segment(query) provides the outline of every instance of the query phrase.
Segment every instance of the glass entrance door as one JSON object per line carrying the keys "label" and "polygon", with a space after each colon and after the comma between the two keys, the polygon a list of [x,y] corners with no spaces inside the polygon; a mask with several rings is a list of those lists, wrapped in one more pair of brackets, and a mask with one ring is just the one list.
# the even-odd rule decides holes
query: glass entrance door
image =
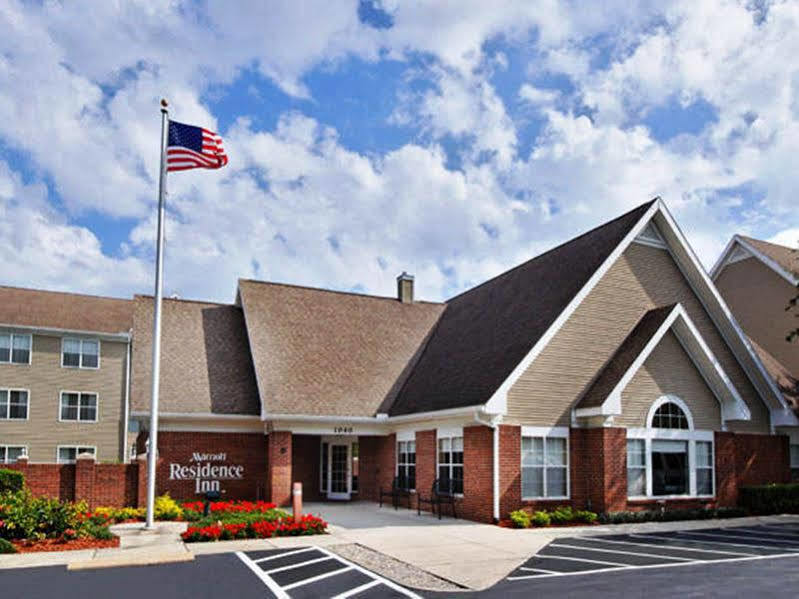
{"label": "glass entrance door", "polygon": [[349,500],[351,495],[350,456],[350,452],[351,444],[346,444],[330,443],[328,453],[328,464],[327,473],[329,478],[328,483],[328,499]]}

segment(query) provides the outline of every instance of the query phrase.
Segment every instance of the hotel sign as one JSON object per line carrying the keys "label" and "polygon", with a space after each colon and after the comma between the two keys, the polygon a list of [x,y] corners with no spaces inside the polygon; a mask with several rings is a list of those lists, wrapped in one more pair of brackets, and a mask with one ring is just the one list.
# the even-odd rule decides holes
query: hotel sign
{"label": "hotel sign", "polygon": [[188,464],[174,463],[169,463],[169,480],[195,480],[195,494],[201,494],[210,491],[221,491],[220,482],[226,480],[241,480],[244,476],[244,466],[236,464],[228,464],[227,453],[204,453],[194,452]]}

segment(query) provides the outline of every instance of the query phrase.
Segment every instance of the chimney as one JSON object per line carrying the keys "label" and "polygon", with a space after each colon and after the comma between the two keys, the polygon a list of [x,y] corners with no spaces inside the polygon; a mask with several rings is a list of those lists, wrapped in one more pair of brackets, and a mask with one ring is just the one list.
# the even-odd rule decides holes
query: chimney
{"label": "chimney", "polygon": [[414,277],[404,271],[397,278],[397,299],[403,303],[413,303],[413,299]]}

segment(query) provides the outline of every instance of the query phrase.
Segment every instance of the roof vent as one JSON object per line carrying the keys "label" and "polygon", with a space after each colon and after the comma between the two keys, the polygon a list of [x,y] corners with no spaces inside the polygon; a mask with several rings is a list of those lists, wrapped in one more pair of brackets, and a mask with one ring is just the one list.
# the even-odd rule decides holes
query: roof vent
{"label": "roof vent", "polygon": [[397,278],[397,299],[403,303],[413,303],[414,277],[406,272],[404,270]]}

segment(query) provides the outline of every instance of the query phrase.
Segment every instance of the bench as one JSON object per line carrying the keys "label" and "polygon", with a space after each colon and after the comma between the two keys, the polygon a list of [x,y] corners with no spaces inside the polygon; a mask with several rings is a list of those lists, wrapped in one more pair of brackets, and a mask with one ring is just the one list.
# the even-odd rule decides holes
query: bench
{"label": "bench", "polygon": [[379,506],[382,507],[384,497],[391,497],[392,504],[395,510],[399,507],[400,498],[406,498],[408,503],[408,509],[411,509],[411,494],[408,488],[407,481],[402,477],[398,476],[393,479],[390,491],[380,488],[379,501]]}
{"label": "bench", "polygon": [[435,513],[436,507],[438,508],[438,518],[441,519],[442,515],[442,505],[446,504],[450,505],[453,517],[457,519],[455,495],[452,491],[453,485],[453,481],[446,479],[437,479],[433,482],[430,497],[417,496],[417,514],[421,516],[421,510],[422,504],[429,504],[431,507],[431,512]]}

